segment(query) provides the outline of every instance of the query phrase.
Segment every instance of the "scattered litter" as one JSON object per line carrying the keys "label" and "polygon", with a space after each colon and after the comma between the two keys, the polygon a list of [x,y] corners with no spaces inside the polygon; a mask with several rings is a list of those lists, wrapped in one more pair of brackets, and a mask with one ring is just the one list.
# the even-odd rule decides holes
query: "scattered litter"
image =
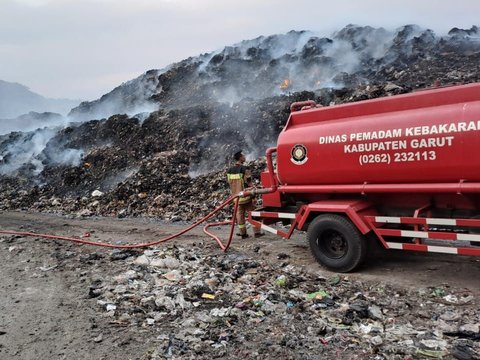
{"label": "scattered litter", "polygon": [[310,300],[321,300],[325,298],[330,298],[330,297],[329,293],[323,290],[320,290],[315,292],[306,294],[306,298]]}
{"label": "scattered litter", "polygon": [[208,299],[213,300],[215,299],[215,295],[211,294],[204,293],[200,296],[204,299]]}

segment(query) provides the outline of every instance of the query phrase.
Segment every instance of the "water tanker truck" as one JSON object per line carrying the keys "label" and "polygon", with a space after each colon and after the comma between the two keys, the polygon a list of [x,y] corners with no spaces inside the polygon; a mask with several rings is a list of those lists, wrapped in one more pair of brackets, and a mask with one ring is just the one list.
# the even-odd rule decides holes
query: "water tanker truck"
{"label": "water tanker truck", "polygon": [[[265,230],[289,239],[294,230],[306,231],[311,252],[320,264],[334,271],[343,272],[352,271],[363,262],[371,244],[378,241],[385,249],[393,249],[478,256],[480,250],[480,83],[418,91],[413,93],[320,108],[312,101],[292,103],[290,117],[278,138],[277,146],[267,150],[267,170],[261,174],[262,188],[245,191],[262,195],[262,208],[250,212],[249,221]],[[276,154],[276,169],[273,165]]]}

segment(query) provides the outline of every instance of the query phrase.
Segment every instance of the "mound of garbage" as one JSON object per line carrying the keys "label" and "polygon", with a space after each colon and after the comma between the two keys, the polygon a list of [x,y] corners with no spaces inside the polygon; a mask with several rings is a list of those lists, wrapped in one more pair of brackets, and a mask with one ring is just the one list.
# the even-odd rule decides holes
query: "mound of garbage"
{"label": "mound of garbage", "polygon": [[432,31],[409,25],[394,31],[349,25],[329,38],[322,38],[305,31],[259,38],[242,42],[219,51],[190,58],[160,70],[151,70],[140,77],[122,85],[93,102],[85,102],[71,111],[70,117],[77,120],[65,127],[45,128],[29,132],[14,132],[0,136],[0,209],[27,209],[76,214],[80,216],[100,215],[117,216],[154,216],[169,220],[189,220],[212,209],[228,195],[225,171],[231,162],[232,154],[242,148],[247,155],[257,180],[265,164],[263,155],[268,147],[275,146],[277,137],[288,119],[289,106],[292,102],[312,99],[324,106],[399,94],[434,86],[479,81],[480,35],[477,26],[467,30],[453,29],[445,36],[436,36]]}

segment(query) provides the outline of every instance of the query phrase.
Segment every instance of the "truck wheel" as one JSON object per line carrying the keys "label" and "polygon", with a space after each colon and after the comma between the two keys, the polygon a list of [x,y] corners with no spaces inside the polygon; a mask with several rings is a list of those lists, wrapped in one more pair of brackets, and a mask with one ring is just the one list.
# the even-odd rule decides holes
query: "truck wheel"
{"label": "truck wheel", "polygon": [[331,214],[324,214],[315,218],[309,226],[307,232],[307,237],[312,254],[319,263],[332,271],[341,272],[348,272],[353,270],[361,264],[365,258],[366,252],[366,244],[364,236],[358,230],[351,221],[342,216]]}

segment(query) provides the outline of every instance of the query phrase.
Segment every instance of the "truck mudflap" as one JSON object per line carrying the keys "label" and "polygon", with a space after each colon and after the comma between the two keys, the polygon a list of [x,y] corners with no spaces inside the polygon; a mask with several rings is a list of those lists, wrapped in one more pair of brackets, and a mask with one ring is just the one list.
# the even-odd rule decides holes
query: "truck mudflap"
{"label": "truck mudflap", "polygon": [[431,252],[451,254],[473,256],[480,256],[480,219],[460,219],[444,218],[410,217],[372,216],[365,216],[364,218],[370,228],[374,231],[378,238],[383,244],[386,249],[393,249],[426,252]]}

